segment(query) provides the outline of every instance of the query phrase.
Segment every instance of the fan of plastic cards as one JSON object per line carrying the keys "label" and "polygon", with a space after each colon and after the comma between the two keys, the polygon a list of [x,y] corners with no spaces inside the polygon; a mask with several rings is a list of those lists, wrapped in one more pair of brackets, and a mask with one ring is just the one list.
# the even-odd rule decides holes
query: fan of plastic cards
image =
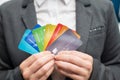
{"label": "fan of plastic cards", "polygon": [[40,26],[38,23],[32,30],[28,29],[26,29],[22,38],[18,46],[19,49],[26,52],[30,54],[34,54],[47,50],[47,51],[51,51],[52,53],[56,55],[59,51],[66,50],[75,50],[81,46],[82,45],[82,41],[80,39],[80,35],[79,35],[74,31],[70,29],[66,26],[61,24],[56,25],[48,24],[44,26]]}

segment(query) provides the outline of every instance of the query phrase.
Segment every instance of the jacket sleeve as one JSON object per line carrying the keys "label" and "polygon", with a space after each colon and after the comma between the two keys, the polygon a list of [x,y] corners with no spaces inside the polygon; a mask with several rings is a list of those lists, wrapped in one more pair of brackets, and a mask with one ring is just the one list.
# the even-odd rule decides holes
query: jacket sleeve
{"label": "jacket sleeve", "polygon": [[4,38],[4,34],[3,31],[4,33],[2,20],[1,10],[0,12],[0,80],[23,80],[22,75],[21,77],[21,73],[19,67],[13,68],[11,61],[10,63],[9,54],[8,56],[7,52],[6,48],[7,50]]}
{"label": "jacket sleeve", "polygon": [[101,61],[100,61],[96,59],[94,59],[93,68],[93,70],[90,80],[120,80],[120,35],[118,27],[118,23],[115,15],[112,3],[109,3],[109,5],[108,9],[105,14],[106,18],[106,25],[107,29],[106,36],[106,40],[104,46],[104,50],[101,57]]}

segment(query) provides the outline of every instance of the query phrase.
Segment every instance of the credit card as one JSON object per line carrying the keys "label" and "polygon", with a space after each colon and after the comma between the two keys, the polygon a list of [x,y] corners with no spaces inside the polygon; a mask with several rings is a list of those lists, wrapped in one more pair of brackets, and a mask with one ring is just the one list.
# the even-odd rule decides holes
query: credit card
{"label": "credit card", "polygon": [[37,24],[32,28],[35,29],[40,28],[42,26],[38,24]]}
{"label": "credit card", "polygon": [[44,26],[33,30],[32,29],[32,33],[34,37],[36,42],[39,49],[39,51],[44,51],[44,39],[45,27]]}
{"label": "credit card", "polygon": [[[40,52],[35,40],[33,35],[32,32],[32,31],[28,34],[29,35],[25,37],[25,41],[35,49],[39,52]],[[36,29],[42,27],[38,24],[36,25],[35,25],[33,29]]]}
{"label": "credit card", "polygon": [[29,35],[31,31],[32,30],[29,29],[25,30],[25,32],[18,46],[19,49],[26,52],[30,54],[34,54],[39,52],[35,49],[25,41],[25,37]]}
{"label": "credit card", "polygon": [[55,30],[54,31],[54,32],[47,46],[48,47],[49,46],[60,36],[69,28],[61,24],[58,24]]}
{"label": "credit card", "polygon": [[68,29],[67,31],[62,34],[58,39],[57,37],[57,40],[53,42],[50,46],[48,46],[46,50],[48,50],[52,52],[52,53],[56,55],[59,51],[66,50],[75,50],[81,46],[82,45],[82,41],[75,35],[71,29]]}
{"label": "credit card", "polygon": [[56,25],[49,24],[48,23],[45,27],[44,40],[44,50],[45,50],[51,37],[52,36],[54,31],[56,27]]}
{"label": "credit card", "polygon": [[33,35],[32,32],[32,31],[28,34],[29,35],[25,37],[25,41],[35,49],[39,52],[40,52],[35,40]]}

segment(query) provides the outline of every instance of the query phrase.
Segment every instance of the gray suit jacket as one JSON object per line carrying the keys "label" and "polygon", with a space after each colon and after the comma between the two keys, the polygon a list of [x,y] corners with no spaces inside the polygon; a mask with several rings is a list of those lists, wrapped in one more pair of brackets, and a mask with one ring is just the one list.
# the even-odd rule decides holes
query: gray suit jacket
{"label": "gray suit jacket", "polygon": [[[107,0],[76,0],[76,21],[77,31],[81,36],[81,40],[83,41],[83,45],[77,49],[79,50],[77,51],[81,51],[92,56],[93,56],[94,60],[93,69],[90,79],[91,80],[120,80],[120,36],[119,34],[117,21],[115,15],[113,8],[113,6],[111,2]],[[30,55],[18,49],[18,45],[25,30],[25,29],[29,28],[30,29],[37,24],[36,15],[34,7],[33,0],[14,0],[16,1],[11,1],[5,4],[0,7],[0,79],[3,80],[23,80],[19,68],[19,64],[28,57],[30,56]]]}

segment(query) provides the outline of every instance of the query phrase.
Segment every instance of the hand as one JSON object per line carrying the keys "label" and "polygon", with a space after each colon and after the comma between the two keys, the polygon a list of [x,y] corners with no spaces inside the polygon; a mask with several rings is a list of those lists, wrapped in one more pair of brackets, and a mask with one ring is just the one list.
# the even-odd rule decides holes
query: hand
{"label": "hand", "polygon": [[20,64],[20,69],[22,73],[24,79],[27,80],[47,80],[47,79],[52,72],[54,68],[54,55],[50,53],[52,52],[47,51],[46,51],[36,54],[33,55],[28,58]]}
{"label": "hand", "polygon": [[75,51],[62,51],[58,53],[59,54],[55,56],[55,63],[57,67],[57,70],[62,74],[73,79],[74,80],[88,80],[90,76],[92,71],[93,59],[91,56],[81,52]]}

